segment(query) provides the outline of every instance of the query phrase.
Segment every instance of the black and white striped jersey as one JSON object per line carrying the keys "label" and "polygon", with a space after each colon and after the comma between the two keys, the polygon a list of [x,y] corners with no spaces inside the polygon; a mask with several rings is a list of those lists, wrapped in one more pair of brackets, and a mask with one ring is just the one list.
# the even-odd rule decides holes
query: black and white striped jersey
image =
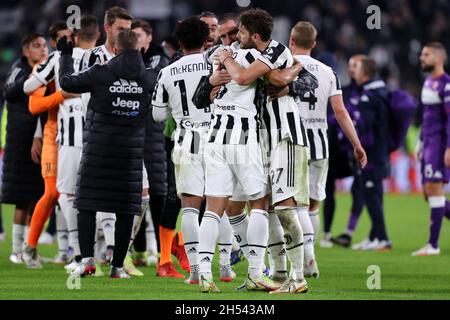
{"label": "black and white striped jersey", "polygon": [[[85,111],[83,107],[81,97],[66,99],[59,105],[58,116],[58,131],[56,140],[59,145],[81,147],[82,145],[82,135],[84,124],[84,119]],[[59,51],[53,51],[45,62],[37,66],[31,77],[27,81],[24,86],[24,92],[32,92],[41,86],[45,85],[54,80],[56,90],[61,90],[58,77],[59,71],[59,61],[60,55]],[[74,61],[74,70],[79,70],[82,57],[85,52],[83,49],[76,47],[73,51],[72,57]]]}
{"label": "black and white striped jersey", "polygon": [[315,90],[304,95],[297,100],[300,108],[300,115],[307,132],[309,147],[309,158],[312,160],[327,159],[329,156],[329,151],[327,133],[327,109],[330,97],[338,95],[342,95],[342,91],[339,79],[334,71],[330,67],[315,59],[306,55],[296,55],[295,58],[300,61],[305,69],[315,76],[318,80],[318,86]]}
{"label": "black and white striped jersey", "polygon": [[[214,102],[213,118],[208,136],[208,141],[213,143],[226,144],[246,144],[249,138],[259,140],[258,133],[260,125],[258,110],[256,103],[256,92],[258,80],[248,85],[240,85],[232,80],[227,84],[222,86]],[[233,59],[241,66],[246,68],[261,55],[255,48],[250,50],[244,49],[240,49],[236,46],[231,46],[233,53]]]}
{"label": "black and white striped jersey", "polygon": [[113,58],[115,55],[107,50],[106,46],[105,45],[101,45],[86,51],[83,56],[81,64],[79,69],[74,69],[77,71],[83,71],[97,64],[103,65]]}
{"label": "black and white striped jersey", "polygon": [[185,55],[175,62],[161,70],[158,76],[157,83],[153,93],[152,102],[153,108],[169,108],[170,111],[177,125],[175,132],[174,141],[178,143],[183,149],[191,153],[197,154],[201,148],[202,143],[205,139],[211,123],[211,107],[197,108],[192,100],[195,92],[200,82],[209,76],[211,65],[205,61],[202,53]]}
{"label": "black and white striped jersey", "polygon": [[[115,55],[107,50],[105,45],[102,45],[85,51],[84,55],[83,55],[81,63],[78,69],[74,69],[77,73],[77,71],[81,72],[86,70],[97,64],[103,65],[113,58]],[[90,98],[90,92],[86,93],[83,93],[81,96],[83,107],[86,113],[87,108]]]}
{"label": "black and white striped jersey", "polygon": [[[297,145],[308,146],[307,142],[306,131],[300,119],[299,108],[294,98],[290,96],[283,97],[267,101],[263,116],[264,126],[268,133],[268,143],[271,150],[275,148],[278,143],[284,139],[288,139]],[[267,65],[271,70],[289,67],[293,66],[293,56],[288,48],[275,40],[271,40],[268,46],[258,59]]]}

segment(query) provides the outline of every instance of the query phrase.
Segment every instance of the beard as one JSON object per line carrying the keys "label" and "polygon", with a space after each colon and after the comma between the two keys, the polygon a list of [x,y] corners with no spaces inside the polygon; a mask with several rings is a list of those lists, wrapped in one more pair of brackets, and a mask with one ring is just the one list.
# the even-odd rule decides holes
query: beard
{"label": "beard", "polygon": [[427,72],[433,72],[435,68],[435,66],[433,65],[426,65],[422,64],[421,67],[422,71],[429,73]]}
{"label": "beard", "polygon": [[256,45],[254,41],[252,40],[250,40],[248,41],[244,43],[245,42],[240,42],[240,48],[243,49],[249,49],[256,48]]}

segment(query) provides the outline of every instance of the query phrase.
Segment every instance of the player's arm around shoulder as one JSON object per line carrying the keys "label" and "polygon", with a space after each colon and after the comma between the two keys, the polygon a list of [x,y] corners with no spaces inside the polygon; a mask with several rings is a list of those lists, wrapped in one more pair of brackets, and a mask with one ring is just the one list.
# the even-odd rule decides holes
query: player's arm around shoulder
{"label": "player's arm around shoulder", "polygon": [[254,61],[246,68],[243,67],[238,63],[234,60],[233,54],[231,50],[227,50],[221,49],[217,54],[217,59],[220,64],[224,65],[231,77],[237,84],[242,85],[248,85],[252,83],[265,74],[270,71],[270,67],[258,59]]}

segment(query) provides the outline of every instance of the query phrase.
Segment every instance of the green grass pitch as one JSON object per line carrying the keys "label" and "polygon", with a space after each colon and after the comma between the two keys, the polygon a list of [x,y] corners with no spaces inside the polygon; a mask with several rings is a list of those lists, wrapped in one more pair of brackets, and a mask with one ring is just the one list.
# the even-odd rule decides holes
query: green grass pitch
{"label": "green grass pitch", "polygon": [[[126,280],[113,280],[106,277],[81,279],[81,290],[68,290],[66,283],[67,276],[61,266],[46,264],[43,270],[27,270],[24,265],[12,265],[9,261],[11,240],[12,207],[3,206],[4,225],[9,239],[0,243],[0,299],[165,299],[172,300],[231,299],[235,300],[270,299],[421,299],[450,299],[450,221],[444,221],[440,239],[441,249],[441,257],[410,257],[411,252],[426,244],[428,235],[429,215],[426,203],[420,196],[404,196],[390,195],[385,197],[385,207],[388,232],[393,243],[393,249],[391,253],[359,252],[340,248],[322,249],[316,246],[316,253],[321,273],[320,278],[309,280],[310,290],[307,294],[275,296],[260,292],[235,291],[235,287],[244,281],[247,265],[245,261],[236,265],[235,270],[238,276],[234,283],[217,283],[223,293],[217,294],[201,294],[196,286],[190,286],[178,279],[156,278],[155,267],[142,267],[145,277]],[[349,195],[339,195],[333,234],[339,233],[345,228],[350,201]],[[381,290],[371,290],[367,289],[367,268],[371,265],[378,265],[381,271]],[[354,238],[358,242],[367,235],[369,227],[367,212],[364,212]],[[47,257],[53,256],[56,251],[56,245],[39,247],[40,254]],[[214,264],[217,276],[217,257]],[[103,271],[109,271],[104,266]]]}

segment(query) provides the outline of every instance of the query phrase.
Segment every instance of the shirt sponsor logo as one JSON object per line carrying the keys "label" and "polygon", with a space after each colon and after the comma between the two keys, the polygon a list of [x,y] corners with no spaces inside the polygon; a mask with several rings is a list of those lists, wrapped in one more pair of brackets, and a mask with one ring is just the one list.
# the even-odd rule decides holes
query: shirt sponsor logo
{"label": "shirt sponsor logo", "polygon": [[139,109],[140,103],[139,101],[131,100],[124,100],[119,98],[118,96],[116,101],[111,104],[116,107],[129,108],[133,110]]}

